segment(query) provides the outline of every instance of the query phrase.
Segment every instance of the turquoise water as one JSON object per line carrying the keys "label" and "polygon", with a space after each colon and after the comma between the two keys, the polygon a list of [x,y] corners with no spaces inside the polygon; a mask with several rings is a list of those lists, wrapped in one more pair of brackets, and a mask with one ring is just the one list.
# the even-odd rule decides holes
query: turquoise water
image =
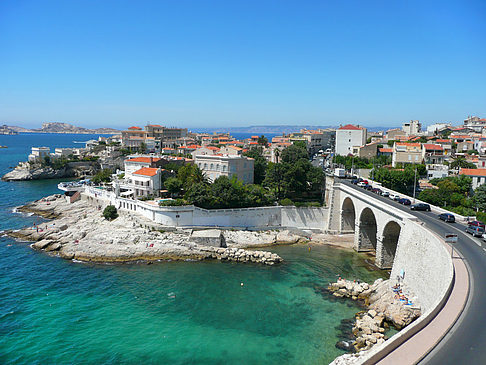
{"label": "turquoise water", "polygon": [[[102,364],[325,364],[344,352],[335,348],[340,321],[353,316],[359,309],[351,302],[331,301],[320,292],[337,275],[371,281],[382,275],[378,272],[369,272],[361,258],[353,253],[324,246],[314,246],[309,253],[307,246],[276,247],[271,250],[285,258],[285,264],[269,267],[258,265],[215,262],[166,262],[150,265],[94,265],[69,262],[31,250],[27,243],[17,243],[6,237],[1,237],[0,245],[0,364],[66,364],[71,363]],[[20,227],[39,219],[12,213],[12,208],[28,201],[56,192],[57,181],[0,183],[0,229]],[[4,173],[19,160],[25,159],[31,145],[71,146],[73,140],[87,140],[88,136],[52,135],[21,135],[17,136],[0,136],[0,145],[9,145],[8,149],[0,150],[0,174]]]}

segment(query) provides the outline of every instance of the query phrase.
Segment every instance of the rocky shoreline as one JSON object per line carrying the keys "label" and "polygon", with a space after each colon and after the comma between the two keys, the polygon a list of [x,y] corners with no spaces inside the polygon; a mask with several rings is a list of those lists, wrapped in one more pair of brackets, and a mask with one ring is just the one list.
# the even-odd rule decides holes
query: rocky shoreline
{"label": "rocky shoreline", "polygon": [[337,282],[329,284],[328,291],[335,297],[362,301],[367,309],[356,314],[352,332],[354,338],[347,341],[340,341],[335,345],[341,349],[351,352],[357,352],[353,354],[345,354],[335,359],[331,364],[352,364],[359,363],[361,356],[375,345],[384,343],[387,339],[385,335],[386,330],[392,326],[397,329],[402,329],[411,323],[420,316],[421,312],[417,299],[409,289],[399,284],[393,285],[391,280],[378,279],[372,284],[364,283],[339,278]]}
{"label": "rocky shoreline", "polygon": [[5,181],[22,181],[46,179],[66,178],[86,176],[89,175],[93,175],[100,169],[99,162],[87,161],[85,162],[72,162],[68,163],[63,167],[59,169],[55,169],[49,166],[42,166],[38,164],[31,165],[26,162],[21,162],[11,171],[5,174],[1,179]]}
{"label": "rocky shoreline", "polygon": [[18,230],[5,232],[10,236],[25,241],[32,241],[31,247],[65,259],[95,262],[125,262],[169,260],[194,260],[215,259],[225,261],[259,263],[272,266],[283,261],[279,256],[270,252],[258,250],[248,250],[247,248],[265,247],[283,243],[288,244],[309,241],[303,233],[286,231],[266,231],[260,232],[225,230],[215,230],[221,237],[221,244],[202,244],[198,232],[190,229],[176,229],[166,231],[147,228],[143,221],[143,217],[121,212],[119,217],[112,221],[107,221],[98,208],[82,200],[70,204],[61,194],[55,194],[18,208],[17,212],[33,213],[50,221]]}

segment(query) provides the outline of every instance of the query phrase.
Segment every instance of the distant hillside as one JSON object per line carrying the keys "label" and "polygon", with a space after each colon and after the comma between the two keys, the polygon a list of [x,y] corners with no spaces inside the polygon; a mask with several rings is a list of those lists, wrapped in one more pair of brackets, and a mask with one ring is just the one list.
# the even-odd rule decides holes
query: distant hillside
{"label": "distant hillside", "polygon": [[[334,128],[334,129],[339,127],[339,124],[334,126],[328,125],[266,125],[243,127],[225,127],[203,128],[192,128],[191,130],[194,132],[203,132],[212,133],[214,132],[219,133],[223,132],[236,133],[253,133],[257,135],[268,133],[277,134],[284,133],[286,134],[294,132],[298,132],[302,129],[307,129],[314,130],[319,129]],[[378,131],[387,130],[394,127],[367,127],[368,131]]]}
{"label": "distant hillside", "polygon": [[17,132],[22,133],[52,133],[75,134],[117,134],[121,131],[111,128],[102,128],[90,129],[82,127],[78,127],[71,124],[58,122],[49,122],[47,123],[43,123],[41,129],[29,129],[21,127],[15,126],[10,126],[9,128]]}

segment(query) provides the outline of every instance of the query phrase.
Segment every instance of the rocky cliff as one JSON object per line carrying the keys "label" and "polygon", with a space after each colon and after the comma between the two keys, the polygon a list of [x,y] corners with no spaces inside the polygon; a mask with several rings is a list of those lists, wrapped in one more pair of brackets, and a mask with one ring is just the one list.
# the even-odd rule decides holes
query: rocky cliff
{"label": "rocky cliff", "polygon": [[3,181],[18,181],[33,180],[48,179],[72,177],[77,177],[94,175],[100,168],[99,163],[91,161],[71,162],[61,169],[55,169],[49,166],[33,165],[26,163],[21,163],[12,171],[6,174],[2,178]]}

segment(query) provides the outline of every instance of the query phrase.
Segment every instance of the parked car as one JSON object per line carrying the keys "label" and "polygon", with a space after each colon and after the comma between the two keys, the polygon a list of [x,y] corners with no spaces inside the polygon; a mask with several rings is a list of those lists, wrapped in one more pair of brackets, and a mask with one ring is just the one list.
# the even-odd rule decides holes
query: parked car
{"label": "parked car", "polygon": [[374,193],[380,194],[381,190],[382,189],[376,188],[372,188],[371,192],[372,191]]}
{"label": "parked car", "polygon": [[366,187],[367,185],[367,184],[363,182],[359,182],[358,184],[357,182],[357,186],[362,187]]}
{"label": "parked car", "polygon": [[474,221],[468,222],[468,226],[474,226],[483,228],[484,231],[486,229],[485,225],[486,224],[482,222],[475,220],[477,221]]}
{"label": "parked car", "polygon": [[447,213],[441,213],[438,218],[446,222],[453,223],[455,222],[455,216],[453,214]]}
{"label": "parked car", "polygon": [[431,211],[431,208],[429,204],[421,203],[418,203],[411,205],[411,210],[420,211]]}
{"label": "parked car", "polygon": [[389,197],[390,195],[390,193],[388,192],[383,192],[380,194],[384,197]]}
{"label": "parked car", "polygon": [[402,198],[398,195],[395,195],[393,198],[393,200],[398,201]]}
{"label": "parked car", "polygon": [[411,205],[411,201],[409,199],[405,198],[401,198],[397,201],[401,204],[406,205]]}
{"label": "parked car", "polygon": [[476,237],[482,237],[485,231],[483,227],[477,226],[468,225],[466,228],[466,232],[471,234]]}
{"label": "parked car", "polygon": [[369,191],[373,190],[373,187],[371,185],[367,185],[363,188],[366,190],[370,190]]}

